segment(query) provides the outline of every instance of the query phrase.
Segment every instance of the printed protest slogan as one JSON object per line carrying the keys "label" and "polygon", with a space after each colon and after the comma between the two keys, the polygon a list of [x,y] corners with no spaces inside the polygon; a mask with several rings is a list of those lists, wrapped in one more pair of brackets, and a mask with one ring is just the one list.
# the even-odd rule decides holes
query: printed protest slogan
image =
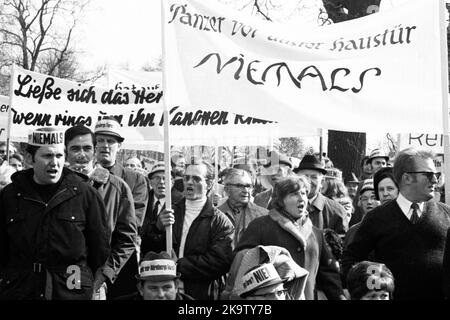
{"label": "printed protest slogan", "polygon": [[167,77],[166,100],[168,107],[179,105],[188,106],[211,106],[232,112],[240,112],[256,118],[270,119],[291,127],[298,126],[360,132],[442,132],[442,109],[438,6],[440,1],[412,0],[387,12],[381,12],[357,19],[337,24],[313,28],[291,25],[282,25],[247,16],[240,12],[231,10],[214,0],[163,0],[164,17],[163,40],[165,52],[165,72]]}
{"label": "printed protest slogan", "polygon": [[[126,138],[123,147],[132,148],[157,150],[161,148],[164,137],[163,132],[163,112],[161,81],[153,84],[127,84],[119,82],[109,89],[92,86],[86,86],[73,82],[33,72],[16,67],[13,82],[13,94],[11,107],[12,115],[11,141],[25,141],[30,128],[41,126],[56,126],[64,128],[81,124],[85,125],[93,129],[97,121],[104,116],[114,116],[121,123],[122,133]],[[267,143],[268,137],[278,135],[278,124],[268,120],[261,120],[245,116],[230,113],[219,109],[213,110],[200,107],[189,109],[178,106],[174,106],[169,109],[171,132],[171,144],[176,145],[201,145],[253,143],[260,144]]]}
{"label": "printed protest slogan", "polygon": [[[184,145],[219,145],[270,145],[271,139],[278,137],[303,136],[317,136],[319,132],[315,129],[306,129],[301,126],[293,127],[240,115],[226,112],[221,112],[222,118],[220,125],[216,125],[190,126],[187,132],[180,124],[186,122],[186,117],[182,120],[180,116],[174,116],[171,128],[171,135],[177,138],[171,140],[173,144]],[[137,87],[152,85],[161,88],[162,78],[161,72],[129,71],[110,68],[108,73],[109,87],[116,89],[120,89],[131,90]],[[175,109],[179,112],[189,110],[180,106]],[[200,108],[191,108],[194,113]]]}
{"label": "printed protest slogan", "polygon": [[9,98],[5,96],[0,95],[0,141],[6,141],[7,129],[8,114],[9,106]]}

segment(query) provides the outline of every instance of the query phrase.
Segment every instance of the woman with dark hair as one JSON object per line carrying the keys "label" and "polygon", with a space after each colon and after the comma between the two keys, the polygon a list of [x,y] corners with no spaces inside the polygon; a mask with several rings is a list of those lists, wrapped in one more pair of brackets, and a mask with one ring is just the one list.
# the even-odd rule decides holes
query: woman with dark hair
{"label": "woman with dark hair", "polygon": [[347,283],[349,292],[352,300],[392,300],[394,289],[394,278],[392,273],[385,264],[368,261],[363,261],[354,265],[349,272],[347,276]]}
{"label": "woman with dark hair", "polygon": [[[332,255],[326,244],[322,231],[313,226],[307,212],[308,199],[307,197],[310,190],[310,184],[304,176],[289,176],[280,180],[275,184],[272,202],[273,208],[268,215],[257,218],[250,223],[241,238],[236,248],[236,252],[261,245],[267,246],[272,245],[283,247],[287,250],[298,265],[306,269],[309,273],[304,292],[304,296],[307,301],[315,299],[316,282],[320,282],[321,286],[320,290],[324,291],[328,299],[345,299],[343,292],[339,273]],[[295,286],[295,282],[287,285],[290,294],[296,299],[300,299],[301,294]]]}
{"label": "woman with dark hair", "polygon": [[382,205],[383,204],[391,200],[395,200],[399,193],[399,189],[398,185],[395,180],[393,173],[393,167],[385,167],[380,169],[375,173],[374,178],[374,183],[375,195],[376,199],[380,201]]}

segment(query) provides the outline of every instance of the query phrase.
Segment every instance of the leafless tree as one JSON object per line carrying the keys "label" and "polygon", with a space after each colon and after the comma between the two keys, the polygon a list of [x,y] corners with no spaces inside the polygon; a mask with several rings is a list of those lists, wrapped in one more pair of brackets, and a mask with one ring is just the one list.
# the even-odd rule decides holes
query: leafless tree
{"label": "leafless tree", "polygon": [[[77,53],[74,47],[74,31],[79,23],[83,13],[90,4],[90,0],[5,0],[0,8],[0,46],[2,53],[2,65],[0,71],[4,77],[9,75],[6,67],[14,63],[25,69],[63,78],[68,78],[74,80],[88,80],[93,76],[78,72]],[[94,77],[100,72],[101,68],[94,72]]]}

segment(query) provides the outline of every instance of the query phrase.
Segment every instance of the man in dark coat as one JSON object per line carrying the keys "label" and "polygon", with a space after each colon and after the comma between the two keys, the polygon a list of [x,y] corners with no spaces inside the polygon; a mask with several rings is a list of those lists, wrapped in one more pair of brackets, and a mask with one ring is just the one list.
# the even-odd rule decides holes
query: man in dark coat
{"label": "man in dark coat", "polygon": [[344,251],[343,258],[343,271],[345,276],[354,264],[360,261],[365,260],[370,252],[374,251],[374,260],[385,264],[392,271],[395,281],[394,299],[443,299],[443,257],[447,231],[450,226],[450,207],[444,204],[432,201],[434,189],[438,181],[438,176],[433,160],[435,155],[430,152],[411,148],[400,151],[394,162],[394,176],[399,186],[400,192],[396,200],[389,201],[369,212],[364,218],[352,241]]}
{"label": "man in dark coat", "polygon": [[[165,249],[159,246],[159,244],[164,242],[164,236],[157,229],[156,224],[159,213],[166,207],[165,198],[165,178],[164,176],[165,166],[164,162],[158,162],[153,167],[148,176],[150,183],[151,189],[149,193],[149,200],[141,234],[142,243],[141,241],[141,256],[143,256],[150,251],[159,252]],[[181,200],[183,196],[179,191],[172,187],[171,192],[171,201],[172,205]],[[174,178],[172,170],[172,179]]]}
{"label": "man in dark coat", "polygon": [[337,201],[330,199],[321,194],[320,190],[322,186],[322,180],[327,171],[326,170],[318,159],[313,155],[305,155],[298,166],[294,171],[298,175],[302,175],[307,177],[311,184],[311,189],[308,196],[309,200],[309,206],[308,208],[309,216],[314,226],[321,230],[328,228],[333,230],[342,236],[346,231],[344,225],[343,218],[346,217],[346,211]]}
{"label": "man in dark coat", "polygon": [[[117,154],[121,147],[124,138],[121,133],[120,125],[114,117],[106,117],[96,123],[94,131],[96,143],[96,156],[98,163],[112,174],[122,178],[128,185],[132,192],[136,217],[137,221],[138,235],[140,234],[141,228],[144,220],[148,198],[148,188],[145,176],[122,166],[116,160]],[[108,292],[108,297],[112,298],[130,293],[134,291],[134,284],[127,281],[123,281],[119,278],[116,282],[113,290]],[[126,279],[135,275],[138,268],[138,258],[136,250],[129,259],[121,271],[123,275],[128,274],[123,278]],[[140,243],[140,238],[138,237],[138,246]]]}
{"label": "man in dark coat", "polygon": [[53,299],[88,300],[92,299],[94,274],[105,262],[109,255],[109,245],[110,235],[103,201],[97,191],[71,170],[64,167],[64,132],[48,127],[35,130],[29,137],[26,156],[33,168],[15,173],[12,178],[12,182],[0,192],[0,299]]}
{"label": "man in dark coat", "polygon": [[[156,226],[161,234],[164,234],[166,226],[173,225],[173,250],[178,257],[177,264],[178,270],[181,274],[181,280],[184,285],[185,293],[196,299],[204,300],[217,298],[220,293],[216,285],[221,283],[223,277],[229,270],[233,259],[232,246],[234,227],[224,213],[213,207],[207,193],[212,188],[214,179],[214,171],[212,165],[202,160],[195,160],[193,164],[188,165],[185,174],[184,184],[185,188],[185,198],[174,205],[172,210],[165,209],[159,214]],[[165,240],[159,246],[164,249]]]}
{"label": "man in dark coat", "polygon": [[[89,128],[80,125],[72,127],[66,130],[65,135],[65,140],[67,159],[70,168],[80,173],[86,180],[90,184],[95,188],[103,198],[106,208],[106,216],[108,223],[108,227],[111,234],[111,253],[103,267],[99,269],[95,276],[94,289],[96,292],[105,282],[107,290],[111,290],[120,272],[136,248],[137,229],[137,225],[132,194],[130,189],[124,180],[112,174],[106,169],[99,167],[94,168],[93,164],[94,156],[94,134]],[[134,281],[134,277],[130,276],[123,281]]]}

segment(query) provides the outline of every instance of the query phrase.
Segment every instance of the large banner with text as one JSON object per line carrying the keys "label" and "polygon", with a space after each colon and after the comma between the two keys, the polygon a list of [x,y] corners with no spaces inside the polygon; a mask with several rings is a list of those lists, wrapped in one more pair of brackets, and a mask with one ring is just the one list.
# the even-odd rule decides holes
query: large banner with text
{"label": "large banner with text", "polygon": [[[118,81],[113,88],[103,88],[95,86],[89,86],[33,72],[16,67],[12,81],[13,91],[11,102],[12,119],[11,134],[11,141],[25,141],[30,128],[40,126],[56,126],[64,128],[79,124],[94,128],[96,121],[104,116],[115,116],[121,124],[125,138],[124,147],[128,148],[157,150],[161,149],[164,137],[163,122],[163,94],[161,86],[161,74],[155,84],[128,84]],[[301,135],[303,131],[283,126],[283,132],[279,131],[280,125],[274,121],[262,120],[229,112],[222,109],[187,108],[173,105],[169,110],[172,145],[265,145],[271,137]]]}
{"label": "large banner with text", "polygon": [[249,116],[276,121],[290,127],[298,126],[360,132],[427,132],[442,133],[442,94],[441,73],[448,70],[441,68],[439,7],[440,1],[412,0],[391,10],[336,24],[311,28],[270,22],[235,11],[213,0],[163,0],[163,36],[166,82],[165,95],[167,106],[211,106],[231,112],[241,112]]}

